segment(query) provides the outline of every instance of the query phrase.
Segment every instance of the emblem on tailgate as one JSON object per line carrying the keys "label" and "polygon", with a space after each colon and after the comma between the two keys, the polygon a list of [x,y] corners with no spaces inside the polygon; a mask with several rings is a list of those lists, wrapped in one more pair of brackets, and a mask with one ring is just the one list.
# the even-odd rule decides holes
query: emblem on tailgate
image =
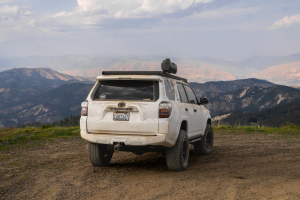
{"label": "emblem on tailgate", "polygon": [[122,108],[126,106],[125,102],[120,102],[118,105],[119,108]]}

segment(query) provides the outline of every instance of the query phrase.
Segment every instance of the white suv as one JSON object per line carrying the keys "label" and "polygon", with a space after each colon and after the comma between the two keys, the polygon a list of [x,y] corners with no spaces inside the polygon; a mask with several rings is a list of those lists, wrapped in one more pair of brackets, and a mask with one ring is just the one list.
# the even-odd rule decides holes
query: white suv
{"label": "white suv", "polygon": [[95,166],[105,166],[109,164],[115,149],[132,152],[138,155],[151,151],[160,152],[166,155],[167,166],[171,170],[186,170],[189,156],[189,144],[193,144],[195,154],[207,154],[211,153],[213,146],[213,130],[211,126],[211,119],[210,112],[202,105],[208,103],[207,98],[200,98],[200,102],[197,98],[191,87],[188,85],[187,80],[170,74],[167,72],[174,72],[174,66],[177,72],[177,66],[167,58],[162,64],[163,71],[104,71],[102,76],[98,76],[96,83],[90,92],[85,102],[81,104],[82,109],[80,123],[81,137],[89,142],[88,151],[91,164]]}

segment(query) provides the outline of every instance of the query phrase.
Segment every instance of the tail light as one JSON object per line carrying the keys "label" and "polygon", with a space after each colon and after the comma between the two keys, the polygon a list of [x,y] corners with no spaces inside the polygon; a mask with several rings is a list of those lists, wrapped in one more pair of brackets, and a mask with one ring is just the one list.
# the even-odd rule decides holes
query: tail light
{"label": "tail light", "polygon": [[82,102],[81,105],[82,108],[81,113],[82,116],[87,116],[88,108],[88,102],[86,101],[84,102]]}
{"label": "tail light", "polygon": [[159,117],[162,118],[167,118],[171,115],[172,109],[172,105],[168,102],[161,102],[159,105]]}

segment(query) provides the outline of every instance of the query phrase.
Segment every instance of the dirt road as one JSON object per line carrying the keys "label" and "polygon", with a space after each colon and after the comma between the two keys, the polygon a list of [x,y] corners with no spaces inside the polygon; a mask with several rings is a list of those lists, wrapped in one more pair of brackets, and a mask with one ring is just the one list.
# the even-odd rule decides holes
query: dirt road
{"label": "dirt road", "polygon": [[247,134],[215,132],[215,148],[213,154],[206,156],[190,155],[188,170],[181,172],[168,171],[164,157],[157,153],[149,153],[139,156],[124,152],[116,152],[109,167],[100,168],[91,166],[86,155],[87,143],[80,138],[56,139],[52,142],[32,143],[25,145],[15,145],[8,150],[0,151],[0,199],[207,199],[300,199],[300,138],[289,138],[274,134],[269,135],[257,133]]}

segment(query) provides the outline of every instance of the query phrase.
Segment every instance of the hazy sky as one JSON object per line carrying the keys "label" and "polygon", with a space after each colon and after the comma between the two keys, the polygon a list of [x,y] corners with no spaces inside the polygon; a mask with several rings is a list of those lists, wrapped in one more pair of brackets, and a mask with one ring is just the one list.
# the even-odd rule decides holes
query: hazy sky
{"label": "hazy sky", "polygon": [[0,58],[24,57],[37,55],[52,56],[57,56],[74,54],[89,55],[154,55],[188,57],[198,57],[207,56],[232,60],[248,58],[254,56],[279,55],[286,55],[300,53],[300,0],[76,0],[0,0]]}

